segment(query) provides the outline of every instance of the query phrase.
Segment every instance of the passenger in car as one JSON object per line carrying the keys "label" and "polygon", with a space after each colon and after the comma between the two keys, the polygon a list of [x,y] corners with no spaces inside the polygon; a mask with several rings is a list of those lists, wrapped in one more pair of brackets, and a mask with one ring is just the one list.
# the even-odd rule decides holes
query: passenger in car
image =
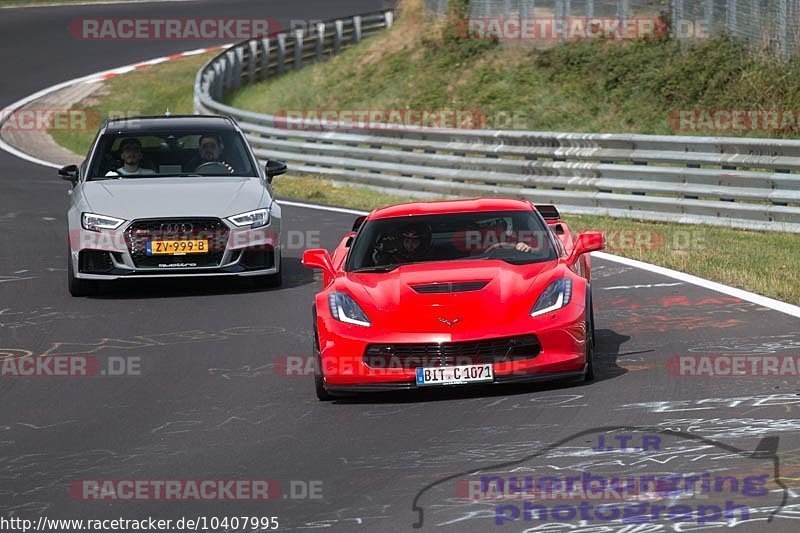
{"label": "passenger in car", "polygon": [[155,171],[141,167],[141,162],[143,158],[142,144],[137,138],[124,138],[120,144],[120,155],[123,165],[115,170],[109,171],[105,176],[122,176],[145,175],[154,175]]}

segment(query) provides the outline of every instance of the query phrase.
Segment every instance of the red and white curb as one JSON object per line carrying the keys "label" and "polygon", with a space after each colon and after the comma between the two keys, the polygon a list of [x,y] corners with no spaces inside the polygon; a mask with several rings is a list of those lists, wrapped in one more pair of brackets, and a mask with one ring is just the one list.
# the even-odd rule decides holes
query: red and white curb
{"label": "red and white curb", "polygon": [[84,78],[76,80],[74,84],[83,83],[94,83],[107,80],[123,74],[143,69],[159,64],[183,58],[199,55],[210,52],[221,51],[233,46],[231,43],[226,45],[197,49],[157,58],[126,66],[121,67],[90,75]]}
{"label": "red and white curb", "polygon": [[[800,307],[688,274],[651,264],[602,252],[594,252],[592,255],[602,259],[626,265],[728,295],[795,317],[800,318]],[[154,59],[89,75],[62,83],[42,90],[6,107],[0,117],[4,117],[31,102],[53,92],[82,83],[96,83],[113,77],[168,61],[199,54],[226,49],[234,45],[232,43],[220,46],[193,50]],[[368,214],[363,211],[282,200],[281,205],[358,215]],[[0,137],[0,149],[33,163],[52,168],[61,168],[57,164],[42,160],[20,151],[6,143]],[[2,125],[6,119],[0,119],[0,130]]]}
{"label": "red and white curb", "polygon": [[[178,59],[215,51],[219,51],[232,47],[233,43],[223,45],[191,50],[167,56],[161,57],[76,78],[41,90],[7,106],[0,110],[0,130],[7,120],[18,110],[28,104],[40,98],[66,88],[86,83],[96,83],[113,78],[122,74],[142,69],[158,64]],[[8,144],[0,136],[0,149],[29,162],[52,168],[60,168],[60,165],[34,157]]]}

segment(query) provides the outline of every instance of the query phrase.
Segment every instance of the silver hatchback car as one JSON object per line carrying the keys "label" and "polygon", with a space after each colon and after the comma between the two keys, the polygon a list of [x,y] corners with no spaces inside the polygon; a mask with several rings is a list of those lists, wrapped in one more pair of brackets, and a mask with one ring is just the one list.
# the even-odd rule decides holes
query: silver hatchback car
{"label": "silver hatchback car", "polygon": [[261,169],[253,152],[235,121],[229,117],[189,116],[131,118],[106,122],[97,134],[87,158],[80,167],[73,165],[58,170],[61,177],[72,183],[68,216],[69,237],[68,276],[70,294],[83,297],[94,292],[99,281],[135,278],[228,276],[249,277],[266,286],[278,286],[281,282],[281,208],[273,198],[272,178],[286,172],[286,164],[271,160]]}

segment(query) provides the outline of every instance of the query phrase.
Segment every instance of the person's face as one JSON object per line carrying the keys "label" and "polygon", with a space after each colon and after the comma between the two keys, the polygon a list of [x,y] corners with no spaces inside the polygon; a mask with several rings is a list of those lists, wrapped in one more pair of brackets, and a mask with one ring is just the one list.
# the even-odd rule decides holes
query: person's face
{"label": "person's face", "polygon": [[214,161],[218,160],[221,154],[221,149],[217,140],[212,137],[206,137],[201,139],[199,149],[201,158],[206,161]]}
{"label": "person's face", "polygon": [[141,147],[134,143],[128,143],[123,149],[121,154],[121,158],[123,162],[127,165],[132,166],[138,166],[142,159],[143,155]]}
{"label": "person's face", "polygon": [[420,246],[420,241],[418,238],[410,237],[403,237],[403,247],[405,252],[410,254],[416,252]]}
{"label": "person's face", "polygon": [[499,235],[505,234],[507,231],[507,225],[503,220],[498,220],[493,222],[491,229],[491,231]]}

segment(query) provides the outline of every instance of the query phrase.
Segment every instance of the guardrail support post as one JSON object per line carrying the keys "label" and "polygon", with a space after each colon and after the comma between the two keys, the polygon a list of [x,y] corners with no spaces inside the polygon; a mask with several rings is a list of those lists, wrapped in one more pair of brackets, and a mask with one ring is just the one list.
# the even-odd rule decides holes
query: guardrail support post
{"label": "guardrail support post", "polygon": [[261,79],[264,80],[268,79],[269,73],[270,47],[271,47],[269,38],[265,38],[261,40]]}
{"label": "guardrail support post", "polygon": [[[726,5],[726,31],[730,32],[731,34],[735,34],[737,30],[737,0],[727,0]],[[785,11],[779,14],[779,18],[783,16]]]}
{"label": "guardrail support post", "polygon": [[361,25],[362,20],[360,16],[354,16],[353,19],[354,32],[353,39],[353,44],[356,44],[360,42],[362,37],[362,23]]}
{"label": "guardrail support post", "polygon": [[343,20],[336,20],[335,23],[334,51],[334,55],[338,55],[341,50],[341,46],[343,38]]}
{"label": "guardrail support post", "polygon": [[297,29],[295,32],[294,59],[293,64],[293,69],[298,69],[302,68],[302,60],[304,37],[304,31],[301,29]]}
{"label": "guardrail support post", "polygon": [[248,68],[247,75],[248,73],[248,84],[253,84],[256,79],[256,62],[258,51],[259,51],[258,42],[254,40],[248,42],[249,47]]}
{"label": "guardrail support post", "polygon": [[321,22],[317,24],[316,51],[316,61],[319,62],[323,60],[324,50],[324,46],[325,30],[326,28],[324,23]]}
{"label": "guardrail support post", "polygon": [[234,58],[233,64],[232,83],[232,89],[237,89],[241,87],[241,81],[243,70],[243,60],[244,50],[240,45],[234,48],[233,54]]}
{"label": "guardrail support post", "polygon": [[691,37],[688,35],[681,35],[685,30],[683,0],[673,0],[672,5],[672,18],[671,23],[672,27],[671,29],[674,36],[678,38]]}
{"label": "guardrail support post", "polygon": [[[206,70],[202,78],[201,89],[201,93],[209,94],[213,93],[214,78],[215,74],[213,70],[209,69],[210,70]],[[199,100],[195,94],[194,97],[194,108],[196,112],[198,107]]]}
{"label": "guardrail support post", "polygon": [[629,16],[629,0],[618,0],[617,5],[617,17],[620,21],[620,23],[624,26],[626,21]]}
{"label": "guardrail support post", "polygon": [[213,64],[214,74],[212,81],[212,95],[215,100],[222,100],[224,91],[223,89],[224,73],[223,66],[223,62],[217,61]]}
{"label": "guardrail support post", "polygon": [[235,52],[229,51],[226,54],[226,59],[224,65],[224,81],[223,90],[228,90],[232,88],[232,83],[234,67],[235,59]]}
{"label": "guardrail support post", "polygon": [[713,34],[714,12],[714,0],[705,0],[704,7],[704,17],[707,28],[709,35]]}
{"label": "guardrail support post", "polygon": [[566,15],[565,0],[556,0],[554,8],[554,15],[555,19],[553,22],[553,30],[554,34],[559,40],[567,38],[562,29],[566,29]]}
{"label": "guardrail support post", "polygon": [[392,11],[386,11],[384,16],[385,20],[385,26],[387,29],[392,27],[393,25],[394,19],[394,15]]}
{"label": "guardrail support post", "polygon": [[788,26],[788,22],[790,14],[789,3],[785,0],[780,0],[778,8],[779,12],[777,17],[779,26],[779,37],[778,35],[780,52],[784,58],[788,56],[788,44],[789,39]]}
{"label": "guardrail support post", "polygon": [[286,40],[286,34],[282,33],[277,35],[277,71],[279,74],[285,71]]}

